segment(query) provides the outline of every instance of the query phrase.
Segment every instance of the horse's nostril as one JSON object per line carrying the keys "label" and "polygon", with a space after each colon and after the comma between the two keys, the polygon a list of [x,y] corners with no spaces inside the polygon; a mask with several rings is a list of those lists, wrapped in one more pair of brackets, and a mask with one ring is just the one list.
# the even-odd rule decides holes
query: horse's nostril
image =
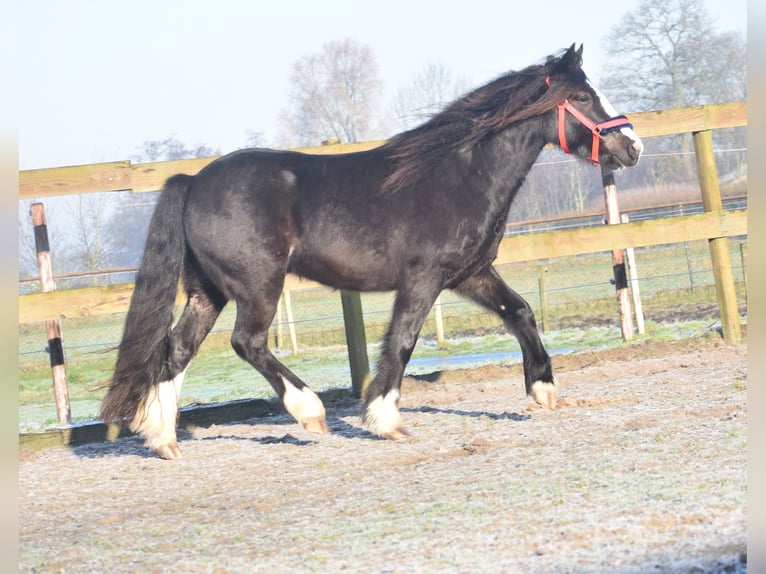
{"label": "horse's nostril", "polygon": [[634,159],[638,159],[643,151],[643,144],[640,142],[634,142],[629,149],[629,155]]}

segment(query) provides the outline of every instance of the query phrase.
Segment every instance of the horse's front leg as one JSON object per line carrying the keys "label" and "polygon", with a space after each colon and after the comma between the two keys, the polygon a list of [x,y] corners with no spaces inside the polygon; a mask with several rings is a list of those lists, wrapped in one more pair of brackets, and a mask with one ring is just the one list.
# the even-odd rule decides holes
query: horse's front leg
{"label": "horse's front leg", "polygon": [[402,379],[405,367],[410,358],[422,326],[442,287],[418,285],[417,287],[402,287],[397,291],[392,318],[383,344],[375,375],[365,391],[363,399],[363,422],[370,432],[384,438],[397,439],[409,436],[403,426],[398,407]]}
{"label": "horse's front leg", "polygon": [[529,304],[506,284],[493,267],[488,267],[470,277],[456,287],[455,291],[494,312],[501,317],[507,330],[517,337],[522,350],[526,392],[534,398],[537,403],[552,409],[556,407],[556,387],[549,356],[544,347],[537,330],[534,314]]}

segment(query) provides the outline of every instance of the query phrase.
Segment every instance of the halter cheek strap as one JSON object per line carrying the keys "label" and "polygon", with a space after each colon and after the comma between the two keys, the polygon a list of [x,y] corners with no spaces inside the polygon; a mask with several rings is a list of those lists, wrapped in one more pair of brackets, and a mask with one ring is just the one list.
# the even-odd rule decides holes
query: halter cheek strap
{"label": "halter cheek strap", "polygon": [[[633,127],[626,116],[622,115],[609,118],[600,122],[594,122],[587,117],[570,103],[568,99],[558,104],[558,125],[559,145],[565,153],[570,154],[571,152],[567,144],[566,131],[566,113],[568,112],[583,125],[591,131],[592,135],[592,146],[591,153],[588,159],[596,166],[600,165],[599,156],[600,136],[620,129]],[[546,84],[550,87],[550,77],[546,77]]]}

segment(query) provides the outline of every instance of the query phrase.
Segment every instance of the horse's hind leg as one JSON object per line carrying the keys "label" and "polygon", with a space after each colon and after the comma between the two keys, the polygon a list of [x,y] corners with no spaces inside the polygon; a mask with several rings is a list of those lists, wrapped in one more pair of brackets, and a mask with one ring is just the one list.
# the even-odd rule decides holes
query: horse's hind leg
{"label": "horse's hind leg", "polygon": [[488,267],[470,277],[454,289],[456,291],[499,315],[503,319],[506,329],[517,337],[522,350],[526,392],[534,398],[537,403],[553,409],[556,404],[556,390],[550,358],[544,347],[537,330],[534,314],[527,302],[507,285],[492,267]]}
{"label": "horse's hind leg", "polygon": [[227,300],[213,287],[192,280],[190,275],[185,280],[189,297],[185,308],[175,327],[170,334],[168,346],[168,361],[164,369],[161,382],[150,391],[132,422],[130,429],[146,437],[146,445],[154,450],[163,459],[175,459],[181,456],[177,443],[176,431],[179,395],[187,367],[204,339],[212,328]]}
{"label": "horse's hind leg", "polygon": [[276,358],[268,348],[268,329],[275,314],[278,297],[278,292],[275,297],[266,296],[259,300],[237,301],[237,317],[231,339],[232,346],[238,355],[252,365],[267,380],[278,395],[287,412],[293,416],[307,431],[318,433],[328,433],[324,405],[317,395],[302,381]]}

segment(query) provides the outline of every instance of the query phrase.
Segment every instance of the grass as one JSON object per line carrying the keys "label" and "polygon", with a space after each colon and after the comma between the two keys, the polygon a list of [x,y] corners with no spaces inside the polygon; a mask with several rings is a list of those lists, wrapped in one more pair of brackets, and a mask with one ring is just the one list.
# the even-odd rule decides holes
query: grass
{"label": "grass", "polygon": [[[618,325],[610,256],[596,254],[543,262],[546,271],[549,331],[541,335],[549,351],[610,347],[623,344]],[[655,248],[637,253],[648,340],[667,340],[693,336],[704,332],[718,317],[712,277],[701,265],[708,260],[706,242],[698,242],[686,253],[680,246]],[[299,350],[297,356],[283,349],[274,350],[279,359],[317,391],[351,385],[341,306],[338,294],[325,288],[292,293]],[[411,374],[448,366],[446,359],[482,355],[462,362],[460,367],[486,362],[518,362],[519,347],[515,338],[506,334],[498,317],[448,292],[443,292],[441,302],[447,339],[442,346],[436,344],[436,324],[433,315],[426,320],[408,370]],[[93,420],[114,364],[115,353],[111,350],[119,341],[125,314],[62,320],[67,377],[73,421]],[[235,356],[228,342],[236,311],[233,307],[225,309],[188,371],[182,395],[182,404],[215,402],[243,398],[266,398],[274,395],[267,383],[249,366]],[[37,430],[56,424],[48,354],[44,350],[46,338],[44,324],[19,325],[19,425],[22,430]],[[362,294],[370,362],[372,366],[378,355],[378,342],[384,332],[393,301],[392,293]],[[538,288],[538,263],[504,265],[498,271],[534,308],[540,329],[543,325]],[[739,269],[738,297],[742,303],[746,301]],[[732,258],[736,265],[737,246],[732,246]],[[272,326],[271,341],[275,341],[277,330]],[[438,363],[427,359],[444,359]]]}

